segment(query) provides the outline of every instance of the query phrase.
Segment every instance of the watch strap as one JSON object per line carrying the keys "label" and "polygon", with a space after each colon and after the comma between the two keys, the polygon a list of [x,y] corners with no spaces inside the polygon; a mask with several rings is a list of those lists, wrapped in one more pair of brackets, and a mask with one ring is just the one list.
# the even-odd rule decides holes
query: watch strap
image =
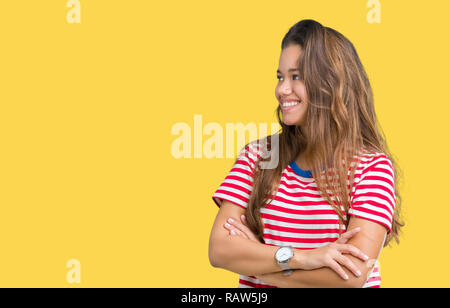
{"label": "watch strap", "polygon": [[288,265],[287,263],[278,262],[278,263],[280,266],[284,271],[291,270],[291,269]]}

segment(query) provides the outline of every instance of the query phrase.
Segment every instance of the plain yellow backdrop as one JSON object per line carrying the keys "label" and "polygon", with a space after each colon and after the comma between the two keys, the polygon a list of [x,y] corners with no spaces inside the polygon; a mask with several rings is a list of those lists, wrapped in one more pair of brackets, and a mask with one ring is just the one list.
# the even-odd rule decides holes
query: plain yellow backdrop
{"label": "plain yellow backdrop", "polygon": [[[374,91],[376,112],[390,147],[405,175],[400,184],[406,225],[399,244],[383,250],[381,260],[382,287],[448,287],[450,250],[447,245],[450,208],[446,196],[448,180],[448,116],[450,109],[448,95],[450,3],[446,1],[381,0],[381,23],[367,23],[367,0],[329,1],[143,1],[81,0],[81,23],[67,23],[67,0],[49,1],[9,1],[0,3],[0,56],[0,287],[237,287],[238,274],[211,267],[208,260],[208,240],[211,227],[218,209],[210,198],[234,163],[232,158],[173,158],[170,145],[177,138],[170,132],[175,123],[185,123],[194,129],[194,115],[201,115],[204,123],[274,123],[276,74],[282,39],[290,27],[301,19],[312,18],[341,32],[353,42],[367,71]],[[77,259],[81,265],[81,283],[69,283],[67,261]]]}

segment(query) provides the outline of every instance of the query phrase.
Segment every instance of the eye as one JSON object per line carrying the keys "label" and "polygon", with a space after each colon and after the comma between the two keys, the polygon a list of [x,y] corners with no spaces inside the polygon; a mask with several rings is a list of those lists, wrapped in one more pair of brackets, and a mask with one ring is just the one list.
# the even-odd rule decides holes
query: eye
{"label": "eye", "polygon": [[[295,81],[296,80],[301,80],[300,76],[298,75],[292,75]],[[282,80],[280,79],[284,77],[282,77],[278,75],[277,74],[277,79],[280,80]],[[298,77],[298,79],[295,79],[295,77]]]}

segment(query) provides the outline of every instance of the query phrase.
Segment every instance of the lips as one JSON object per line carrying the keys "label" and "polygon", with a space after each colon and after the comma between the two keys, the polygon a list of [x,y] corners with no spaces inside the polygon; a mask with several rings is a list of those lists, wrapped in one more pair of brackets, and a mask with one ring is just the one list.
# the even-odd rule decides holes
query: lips
{"label": "lips", "polygon": [[280,106],[283,111],[288,111],[294,108],[295,108],[301,104],[301,101],[295,100],[297,101],[284,101],[284,102],[280,104]]}
{"label": "lips", "polygon": [[302,100],[296,99],[284,99],[280,101],[282,102],[280,103],[290,102],[294,102],[299,101],[299,102]]}

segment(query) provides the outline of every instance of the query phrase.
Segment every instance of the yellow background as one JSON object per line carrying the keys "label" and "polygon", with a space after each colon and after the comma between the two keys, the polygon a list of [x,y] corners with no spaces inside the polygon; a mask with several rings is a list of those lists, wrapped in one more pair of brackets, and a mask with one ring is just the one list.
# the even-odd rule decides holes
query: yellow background
{"label": "yellow background", "polygon": [[[203,124],[217,122],[225,129],[225,123],[274,123],[276,73],[282,39],[290,27],[301,19],[312,18],[341,32],[353,42],[367,71],[374,90],[376,111],[390,147],[404,173],[401,189],[406,225],[399,246],[383,249],[381,260],[382,287],[448,287],[450,250],[447,246],[450,209],[446,196],[449,172],[448,155],[448,116],[450,109],[448,94],[449,51],[448,39],[450,3],[446,1],[381,1],[381,24],[368,24],[366,0],[338,1],[143,1],[81,0],[81,24],[68,24],[66,0],[24,1],[4,1],[0,5],[1,46],[0,51],[0,287],[237,287],[238,275],[211,267],[208,260],[208,240],[211,226],[218,210],[211,197],[231,167],[234,159],[175,159],[171,153],[171,144],[178,137],[170,134],[174,124],[184,122],[193,128],[194,114],[202,114]],[[81,284],[68,284],[66,264],[72,258],[81,262]]]}

